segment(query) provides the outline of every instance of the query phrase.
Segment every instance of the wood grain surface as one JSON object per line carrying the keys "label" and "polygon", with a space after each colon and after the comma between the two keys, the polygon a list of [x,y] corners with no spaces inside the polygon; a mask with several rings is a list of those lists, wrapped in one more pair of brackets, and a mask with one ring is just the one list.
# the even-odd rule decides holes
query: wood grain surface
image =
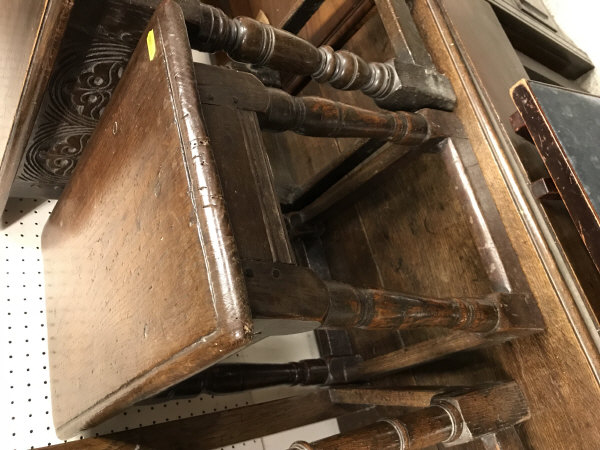
{"label": "wood grain surface", "polygon": [[46,7],[47,1],[31,0],[11,0],[3,4],[4,11],[0,19],[0,61],[2,69],[0,76],[0,97],[4,100],[0,112],[0,157],[4,155],[9,134],[13,125],[13,121],[28,72],[29,66],[37,39],[39,30]]}
{"label": "wood grain surface", "polygon": [[0,18],[0,95],[2,102],[0,109],[0,208],[4,207],[36,117],[66,25],[74,0],[10,0],[2,3],[3,12]]}
{"label": "wood grain surface", "polygon": [[96,424],[135,402],[152,395],[218,361],[248,342],[252,329],[236,249],[210,147],[199,114],[191,56],[182,15],[175,2],[166,2],[156,13],[140,43],[110,105],[105,112],[68,187],[58,203],[42,236],[46,283],[53,416],[58,435],[66,438],[83,428]]}
{"label": "wood grain surface", "polygon": [[489,6],[480,1],[421,0],[415,3],[414,17],[419,28],[428,32],[423,34],[438,67],[452,79],[458,98],[457,113],[462,120],[487,183],[546,323],[546,332],[486,351],[480,360],[480,369],[472,372],[482,377],[486,364],[498,376],[513,378],[521,385],[531,410],[531,419],[522,425],[521,433],[530,448],[564,449],[593,448],[600,439],[600,432],[593,413],[600,405],[600,390],[596,373],[598,355],[571,292],[565,287],[568,282],[557,269],[557,263],[543,239],[540,224],[531,219],[534,214],[519,179],[519,166],[511,165],[519,140],[506,124],[513,110],[509,94],[510,86],[524,76],[518,59]]}
{"label": "wood grain surface", "polygon": [[[600,405],[600,391],[596,376],[597,353],[567,284],[544,240],[542,232],[534,221],[515,167],[509,164],[509,158],[521,142],[511,133],[508,118],[515,111],[509,95],[509,88],[526,74],[491,9],[485,2],[418,0],[414,4],[413,16],[439,70],[451,78],[458,97],[456,112],[462,121],[494,203],[546,323],[547,332],[487,350],[467,352],[377,381],[375,386],[384,387],[411,382],[418,385],[474,383],[514,378],[520,385],[530,405],[531,417],[518,431],[527,448],[569,449],[592,448],[600,438],[593,413]],[[332,278],[358,286],[403,290],[429,295],[465,294],[480,295],[490,291],[491,285],[469,229],[470,225],[454,183],[438,155],[408,155],[380,177],[364,186],[357,201],[336,208],[328,217],[323,237]],[[337,147],[309,143],[308,138],[285,135],[288,146],[279,136],[276,159],[285,154],[295,180],[311,178],[331,158],[339,157],[340,142],[352,140],[337,139]],[[451,336],[433,330],[401,333],[352,331],[354,347],[366,357],[378,356],[402,346],[406,347],[436,336],[450,348],[464,338],[464,334]],[[388,56],[390,50],[379,18],[373,15],[346,45],[370,60]],[[353,95],[310,83],[305,90],[313,95],[315,89],[332,99],[365,107],[365,97],[349,98]],[[462,446],[470,449],[481,448],[481,442]],[[357,424],[343,422],[340,427],[347,429]],[[465,342],[465,346],[477,347],[481,342]],[[397,358],[404,358],[407,350],[398,350]]]}

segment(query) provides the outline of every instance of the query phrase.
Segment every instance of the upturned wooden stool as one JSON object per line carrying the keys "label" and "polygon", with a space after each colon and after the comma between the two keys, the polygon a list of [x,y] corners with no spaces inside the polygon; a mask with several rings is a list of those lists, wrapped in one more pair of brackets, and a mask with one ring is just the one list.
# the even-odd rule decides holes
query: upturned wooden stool
{"label": "upturned wooden stool", "polygon": [[[528,330],[506,306],[529,301],[527,292],[496,292],[480,298],[426,298],[418,295],[362,288],[322,279],[309,268],[298,265],[273,187],[271,170],[261,137],[260,129],[291,130],[316,136],[364,136],[414,146],[443,140],[447,113],[428,110],[413,112],[368,111],[318,98],[294,98],[279,90],[266,88],[252,75],[223,68],[193,64],[183,16],[177,4],[167,0],[157,9],[73,175],[42,234],[46,281],[53,416],[58,435],[65,438],[109,418],[129,406],[164,391],[211,366],[254,341],[272,335],[295,333],[320,327],[377,329],[431,326],[460,330],[462,334],[407,353],[412,364],[463,349],[502,340],[539,329],[537,323]],[[351,358],[340,363],[319,362],[318,384],[354,381],[391,370],[389,364],[366,364]]]}

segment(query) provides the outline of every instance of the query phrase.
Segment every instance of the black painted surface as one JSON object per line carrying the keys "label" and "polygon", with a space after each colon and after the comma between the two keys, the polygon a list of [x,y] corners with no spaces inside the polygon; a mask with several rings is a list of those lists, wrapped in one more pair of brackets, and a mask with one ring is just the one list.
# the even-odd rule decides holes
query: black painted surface
{"label": "black painted surface", "polygon": [[[600,210],[600,97],[535,82],[530,82],[531,89],[535,96],[547,121],[557,138],[565,158],[565,162],[571,166],[578,181],[581,185],[596,213]],[[555,180],[556,184],[571,183],[576,180]]]}

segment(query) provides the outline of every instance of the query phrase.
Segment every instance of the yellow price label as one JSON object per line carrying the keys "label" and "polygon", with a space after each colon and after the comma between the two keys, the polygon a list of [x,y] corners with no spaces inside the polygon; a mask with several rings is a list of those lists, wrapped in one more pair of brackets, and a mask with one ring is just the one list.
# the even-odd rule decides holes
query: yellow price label
{"label": "yellow price label", "polygon": [[152,29],[148,32],[147,37],[147,45],[150,62],[154,59],[156,51],[156,47],[154,33],[153,29]]}

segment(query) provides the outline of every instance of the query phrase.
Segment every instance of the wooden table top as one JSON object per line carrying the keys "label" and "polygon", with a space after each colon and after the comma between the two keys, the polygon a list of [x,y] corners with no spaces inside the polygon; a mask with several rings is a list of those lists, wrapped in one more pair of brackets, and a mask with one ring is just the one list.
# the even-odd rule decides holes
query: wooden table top
{"label": "wooden table top", "polygon": [[59,436],[64,438],[102,421],[134,403],[155,394],[231,354],[249,342],[252,331],[243,278],[212,155],[199,111],[190,49],[181,9],[173,2],[166,2],[157,10],[141,40],[116,91],[84,153],[72,179],[55,208],[42,236],[46,283],[53,418]]}

